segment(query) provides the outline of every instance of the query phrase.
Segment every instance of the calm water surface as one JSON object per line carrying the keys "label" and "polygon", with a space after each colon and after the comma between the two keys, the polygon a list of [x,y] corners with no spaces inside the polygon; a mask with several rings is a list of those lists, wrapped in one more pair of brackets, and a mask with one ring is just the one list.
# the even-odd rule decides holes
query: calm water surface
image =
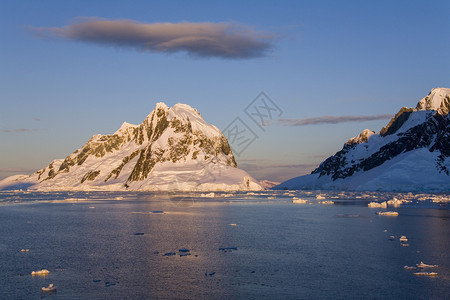
{"label": "calm water surface", "polygon": [[[208,198],[201,195],[174,195],[138,193],[34,193],[2,192],[0,198],[0,299],[70,298],[99,299],[127,298],[134,299],[343,299],[448,299],[450,292],[450,212],[448,204],[437,204],[430,201],[414,201],[398,208],[388,208],[400,212],[398,217],[377,216],[376,212],[384,209],[368,208],[367,203],[376,199],[392,199],[392,194],[324,194],[326,199],[335,201],[334,205],[322,205],[314,197],[319,192],[295,194],[309,200],[310,204],[292,204],[292,196],[279,192],[248,194],[216,194]],[[438,277],[419,277],[402,268],[406,265],[413,266],[421,261],[430,264],[438,264],[438,268],[425,270],[438,272]],[[57,292],[51,295],[41,292],[41,288],[51,283],[57,286]],[[45,269],[51,270],[49,276],[31,276],[31,271]],[[398,239],[402,234],[407,236],[410,247],[402,247]],[[181,247],[189,249],[191,255],[179,256]],[[222,251],[222,247],[236,247],[238,250]],[[163,256],[169,252],[176,252],[174,256]],[[392,241],[388,238],[392,235],[397,237]],[[31,249],[27,253],[20,249]]]}

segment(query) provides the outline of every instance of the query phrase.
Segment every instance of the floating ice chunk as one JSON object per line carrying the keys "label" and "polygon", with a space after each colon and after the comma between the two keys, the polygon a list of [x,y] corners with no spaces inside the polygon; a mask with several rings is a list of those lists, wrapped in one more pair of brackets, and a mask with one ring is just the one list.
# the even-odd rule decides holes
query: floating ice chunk
{"label": "floating ice chunk", "polygon": [[407,242],[408,240],[406,236],[402,236],[399,238],[400,242]]}
{"label": "floating ice chunk", "polygon": [[215,197],[215,193],[213,192],[209,193],[205,193],[200,195],[200,197],[204,197],[213,198]]}
{"label": "floating ice chunk", "polygon": [[393,199],[387,201],[387,204],[391,206],[398,207],[403,203],[403,200],[398,200],[398,199],[394,197]]}
{"label": "floating ice chunk", "polygon": [[233,223],[227,225],[231,226],[237,226],[237,224]]}
{"label": "floating ice chunk", "polygon": [[375,208],[385,208],[387,207],[387,203],[385,202],[377,203],[379,202],[370,202],[368,205],[368,207]]}
{"label": "floating ice chunk", "polygon": [[295,197],[294,197],[292,201],[292,203],[299,204],[304,204],[308,202],[307,200]]}
{"label": "floating ice chunk", "polygon": [[114,282],[105,282],[105,287],[109,287],[114,286],[117,284]]}
{"label": "floating ice chunk", "polygon": [[439,274],[435,272],[415,272],[417,273],[413,273],[413,275],[420,276],[436,276]]}
{"label": "floating ice chunk", "polygon": [[21,252],[28,252],[31,250],[29,249],[21,249]]}
{"label": "floating ice chunk", "polygon": [[398,216],[399,214],[398,212],[392,211],[388,211],[382,212],[384,211],[380,211],[376,214],[384,216]]}
{"label": "floating ice chunk", "polygon": [[232,250],[237,250],[237,247],[223,247],[218,249],[221,251],[226,252],[232,252]]}
{"label": "floating ice chunk", "polygon": [[327,200],[325,201],[318,202],[321,204],[326,205],[332,205],[335,203],[333,201]]}
{"label": "floating ice chunk", "polygon": [[390,240],[394,240],[395,238],[395,236],[390,236],[389,238]]}
{"label": "floating ice chunk", "polygon": [[56,291],[56,287],[52,284],[48,284],[50,285],[47,287],[42,287],[42,292],[51,292],[49,293]]}
{"label": "floating ice chunk", "polygon": [[31,274],[33,276],[47,276],[50,272],[50,271],[46,269],[41,269],[43,270],[36,271],[32,271]]}
{"label": "floating ice chunk", "polygon": [[404,268],[406,270],[417,270],[418,268],[413,266],[409,266],[405,265]]}
{"label": "floating ice chunk", "polygon": [[320,195],[316,195],[316,199],[318,200],[322,200],[326,199],[323,195],[319,194]]}
{"label": "floating ice chunk", "polygon": [[421,261],[420,264],[416,264],[417,267],[420,268],[431,268],[438,267],[438,265],[430,265],[426,264]]}

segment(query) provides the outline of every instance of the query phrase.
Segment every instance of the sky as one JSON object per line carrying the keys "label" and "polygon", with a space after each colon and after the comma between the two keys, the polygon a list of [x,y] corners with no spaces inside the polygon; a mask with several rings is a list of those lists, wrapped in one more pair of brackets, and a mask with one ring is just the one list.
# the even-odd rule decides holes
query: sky
{"label": "sky", "polygon": [[[367,128],[378,132],[402,106],[413,107],[434,87],[450,87],[450,42],[449,1],[244,1],[78,1],[19,1],[1,0],[0,9],[0,179],[11,175],[31,173],[48,165],[52,160],[65,157],[88,141],[93,134],[113,134],[125,121],[139,125],[154,108],[157,102],[164,102],[169,106],[182,102],[196,108],[207,121],[225,132],[237,120],[252,132],[254,137],[246,147],[234,151],[238,165],[256,178],[280,181],[310,173],[324,159],[340,150],[345,142]],[[261,94],[269,105],[276,108],[261,127],[253,120],[251,110],[259,103]]]}

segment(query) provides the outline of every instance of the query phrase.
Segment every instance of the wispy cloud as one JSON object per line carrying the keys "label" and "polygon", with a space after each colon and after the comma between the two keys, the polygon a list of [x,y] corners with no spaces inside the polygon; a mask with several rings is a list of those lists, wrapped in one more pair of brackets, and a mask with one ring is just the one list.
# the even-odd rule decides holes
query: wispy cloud
{"label": "wispy cloud", "polygon": [[37,129],[21,128],[17,128],[15,129],[7,129],[1,130],[1,132],[8,133],[15,133],[28,132],[32,132],[37,130]]}
{"label": "wispy cloud", "polygon": [[216,57],[228,59],[245,59],[266,56],[273,47],[273,43],[276,37],[274,34],[257,31],[245,24],[227,23],[193,23],[189,22],[173,23],[141,23],[131,20],[108,20],[96,18],[79,17],[71,24],[61,27],[28,27],[38,38],[65,39],[109,46],[115,46],[127,48],[132,48],[143,51],[168,53],[185,52],[198,57]]}
{"label": "wispy cloud", "polygon": [[350,115],[344,116],[326,116],[310,118],[298,119],[277,119],[277,123],[281,125],[292,126],[319,125],[317,124],[333,124],[349,122],[360,122],[390,119],[394,116],[385,114],[378,114],[380,115],[366,116],[354,116]]}

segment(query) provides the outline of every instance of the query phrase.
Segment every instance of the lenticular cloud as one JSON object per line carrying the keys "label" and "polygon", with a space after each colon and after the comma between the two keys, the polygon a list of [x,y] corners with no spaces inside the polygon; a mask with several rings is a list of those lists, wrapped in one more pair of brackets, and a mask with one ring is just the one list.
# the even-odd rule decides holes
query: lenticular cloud
{"label": "lenticular cloud", "polygon": [[75,23],[62,27],[29,27],[39,38],[58,38],[117,47],[132,48],[148,52],[160,52],[167,53],[184,52],[199,57],[216,57],[228,59],[245,59],[265,56],[273,47],[274,35],[257,31],[247,25],[231,23],[191,23],[187,22],[177,23],[141,23],[131,20],[110,20],[87,18],[79,18]]}

